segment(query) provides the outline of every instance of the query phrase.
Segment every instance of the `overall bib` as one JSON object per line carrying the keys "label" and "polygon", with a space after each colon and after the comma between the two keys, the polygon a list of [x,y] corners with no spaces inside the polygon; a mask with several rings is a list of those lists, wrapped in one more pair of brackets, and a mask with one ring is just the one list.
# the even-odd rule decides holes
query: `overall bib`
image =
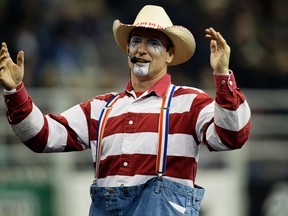
{"label": "overall bib", "polygon": [[194,188],[172,181],[163,177],[166,167],[166,156],[168,139],[169,109],[175,86],[171,84],[166,95],[163,99],[159,120],[159,138],[157,159],[156,166],[156,175],[145,183],[140,185],[127,187],[123,186],[119,187],[97,187],[97,178],[99,170],[101,150],[101,142],[107,116],[111,108],[116,101],[118,96],[108,101],[105,107],[102,111],[99,119],[98,140],[98,145],[96,149],[96,178],[90,189],[90,193],[92,202],[90,207],[89,216],[173,216],[199,216],[200,203],[204,195],[205,190],[195,184]]}

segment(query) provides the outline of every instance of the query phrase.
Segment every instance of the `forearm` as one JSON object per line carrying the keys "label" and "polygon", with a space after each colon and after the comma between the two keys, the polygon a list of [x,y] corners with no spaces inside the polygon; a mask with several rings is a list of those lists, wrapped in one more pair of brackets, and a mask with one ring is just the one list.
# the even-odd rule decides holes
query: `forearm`
{"label": "forearm", "polygon": [[[79,137],[88,137],[87,132],[89,130],[83,130],[86,131],[85,135],[78,134],[74,131],[83,131],[75,128],[71,128],[71,123],[68,119],[61,115],[43,115],[37,106],[33,103],[31,98],[28,95],[23,84],[16,92],[10,94],[4,93],[4,97],[7,108],[7,118],[14,132],[25,145],[35,152],[41,153],[44,152],[56,152],[82,150],[88,147],[88,141],[80,139]],[[68,113],[72,113],[73,116],[80,115],[83,113],[79,105],[77,109],[71,109]],[[76,110],[77,110],[78,114],[75,114]],[[83,140],[83,144],[79,142]]]}
{"label": "forearm", "polygon": [[208,146],[210,150],[214,150],[218,151],[223,150],[228,150],[240,148],[244,145],[248,138],[250,131],[251,121],[250,123],[251,112],[248,104],[242,92],[237,88],[235,79],[233,74],[230,70],[230,75],[226,76],[221,76],[215,75],[216,95],[214,107],[214,118],[210,123],[205,130],[205,134],[204,141]]}

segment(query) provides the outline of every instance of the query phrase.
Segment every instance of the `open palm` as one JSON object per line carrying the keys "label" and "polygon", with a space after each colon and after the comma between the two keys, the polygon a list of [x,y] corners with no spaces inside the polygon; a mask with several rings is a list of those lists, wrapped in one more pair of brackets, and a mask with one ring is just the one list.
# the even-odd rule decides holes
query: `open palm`
{"label": "open palm", "polygon": [[230,53],[231,51],[229,46],[226,42],[225,40],[220,33],[215,31],[213,28],[208,28],[210,29],[206,29],[206,38],[210,39],[210,52],[211,50],[210,58],[210,62],[211,66],[216,73],[223,74],[228,74],[229,65]]}
{"label": "open palm", "polygon": [[16,64],[13,62],[10,56],[6,43],[3,42],[2,45],[0,53],[0,82],[3,87],[7,90],[11,90],[15,88],[22,82],[24,75],[24,52],[20,51],[17,56],[17,60]]}

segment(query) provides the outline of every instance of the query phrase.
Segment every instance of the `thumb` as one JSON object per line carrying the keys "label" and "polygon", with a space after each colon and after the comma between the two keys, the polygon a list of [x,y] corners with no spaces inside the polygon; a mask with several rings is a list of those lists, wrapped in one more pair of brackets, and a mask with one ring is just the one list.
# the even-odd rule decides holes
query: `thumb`
{"label": "thumb", "polygon": [[217,42],[215,40],[211,40],[210,44],[210,48],[211,52],[212,53],[216,52],[217,48]]}
{"label": "thumb", "polygon": [[24,53],[25,52],[21,51],[19,53],[18,51],[17,58],[17,65],[21,68],[23,69],[24,67]]}

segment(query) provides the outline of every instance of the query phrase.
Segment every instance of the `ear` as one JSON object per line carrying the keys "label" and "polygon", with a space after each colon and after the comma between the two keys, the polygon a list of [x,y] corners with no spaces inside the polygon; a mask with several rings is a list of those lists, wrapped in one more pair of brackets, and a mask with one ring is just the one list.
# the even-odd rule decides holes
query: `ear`
{"label": "ear", "polygon": [[175,49],[176,48],[172,47],[168,49],[170,50],[167,51],[167,56],[166,60],[167,64],[171,63],[171,61],[172,61],[174,57]]}

